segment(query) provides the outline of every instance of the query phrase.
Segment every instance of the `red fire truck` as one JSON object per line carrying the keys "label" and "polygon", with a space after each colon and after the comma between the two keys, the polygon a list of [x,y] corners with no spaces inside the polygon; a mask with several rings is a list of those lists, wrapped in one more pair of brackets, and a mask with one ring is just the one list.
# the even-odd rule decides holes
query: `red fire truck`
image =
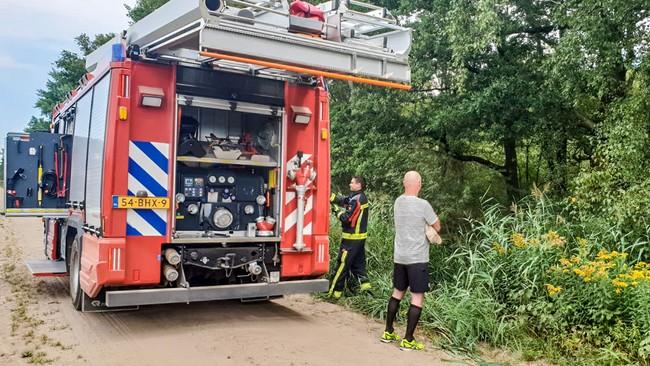
{"label": "red fire truck", "polygon": [[69,276],[71,300],[76,309],[86,311],[112,310],[153,304],[233,299],[268,299],[286,294],[326,291],[328,282],[319,278],[328,271],[328,248],[330,165],[327,78],[408,90],[410,79],[408,62],[411,34],[385,9],[351,0],[332,1],[315,6],[302,1],[272,0],[172,0],[87,57],[87,74],[69,97],[54,109],[50,133],[9,133],[6,142],[6,216],[43,216],[46,259],[26,263],[35,276]]}

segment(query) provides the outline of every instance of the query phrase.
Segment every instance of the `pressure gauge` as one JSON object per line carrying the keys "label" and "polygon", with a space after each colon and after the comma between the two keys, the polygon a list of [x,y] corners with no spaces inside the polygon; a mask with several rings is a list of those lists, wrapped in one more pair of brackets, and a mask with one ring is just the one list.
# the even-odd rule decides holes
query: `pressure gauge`
{"label": "pressure gauge", "polygon": [[209,175],[211,176],[208,176],[208,181],[210,184],[214,184],[217,183],[217,177],[213,175]]}
{"label": "pressure gauge", "polygon": [[265,196],[261,195],[258,195],[256,199],[256,203],[261,206],[262,204],[263,206],[266,202],[266,200]]}
{"label": "pressure gauge", "polygon": [[188,204],[187,210],[189,214],[194,215],[198,214],[199,210],[199,206],[196,204],[190,204],[189,206]]}
{"label": "pressure gauge", "polygon": [[185,202],[185,195],[182,193],[177,193],[175,197],[175,198],[178,203],[182,203]]}
{"label": "pressure gauge", "polygon": [[253,205],[246,205],[244,208],[244,212],[246,215],[250,215],[254,213],[255,211],[255,209]]}
{"label": "pressure gauge", "polygon": [[226,182],[226,178],[223,176],[219,176],[218,181],[221,185],[222,184]]}
{"label": "pressure gauge", "polygon": [[213,222],[216,227],[220,229],[225,229],[229,227],[233,222],[234,218],[231,212],[224,208],[220,208],[215,211],[213,218]]}
{"label": "pressure gauge", "polygon": [[235,178],[231,176],[227,178],[227,182],[230,184],[234,184],[235,182]]}

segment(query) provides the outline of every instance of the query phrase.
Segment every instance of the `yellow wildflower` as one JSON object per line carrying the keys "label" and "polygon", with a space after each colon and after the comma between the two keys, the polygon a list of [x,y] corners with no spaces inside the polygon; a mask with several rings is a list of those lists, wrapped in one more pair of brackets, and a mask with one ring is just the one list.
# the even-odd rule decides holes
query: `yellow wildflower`
{"label": "yellow wildflower", "polygon": [[571,261],[565,258],[561,258],[560,261],[561,264],[565,267],[570,267],[572,263],[571,262]]}
{"label": "yellow wildflower", "polygon": [[507,252],[506,248],[499,243],[495,242],[493,245],[492,249],[498,253],[499,255],[503,255]]}
{"label": "yellow wildflower", "polygon": [[570,263],[578,264],[582,261],[580,257],[576,256],[572,256],[570,260],[572,262]]}
{"label": "yellow wildflower", "polygon": [[526,241],[525,237],[521,234],[517,233],[513,233],[511,236],[511,241],[515,247],[520,248],[524,248],[526,245]]}
{"label": "yellow wildflower", "polygon": [[629,286],[627,282],[622,281],[617,278],[617,279],[612,280],[612,285],[619,288],[625,288]]}
{"label": "yellow wildflower", "polygon": [[545,284],[546,289],[549,295],[549,296],[553,297],[554,296],[562,291],[562,287],[558,286],[557,287],[551,284]]}
{"label": "yellow wildflower", "polygon": [[587,264],[574,269],[573,268],[573,272],[582,278],[584,282],[590,282],[592,279],[592,277],[596,271],[595,267],[591,264]]}
{"label": "yellow wildflower", "polygon": [[577,242],[579,246],[583,248],[587,246],[588,242],[586,239],[582,238],[578,237],[580,238],[577,238]]}
{"label": "yellow wildflower", "polygon": [[600,268],[596,271],[595,276],[597,278],[604,278],[608,277],[608,273],[606,269],[602,268]]}
{"label": "yellow wildflower", "polygon": [[620,257],[621,258],[626,258],[628,255],[628,253],[613,251],[609,252],[603,249],[602,249],[597,253],[596,258],[596,260],[604,261],[613,260]]}
{"label": "yellow wildflower", "polygon": [[650,272],[641,270],[631,270],[629,274],[630,278],[634,280],[640,280],[649,279],[650,281],[650,277],[647,275],[650,275]]}
{"label": "yellow wildflower", "polygon": [[597,253],[596,258],[598,260],[609,260],[611,257],[609,253],[606,250],[602,249]]}
{"label": "yellow wildflower", "polygon": [[559,235],[556,231],[550,230],[549,232],[543,235],[544,240],[552,247],[561,246],[565,244],[566,240],[565,238]]}

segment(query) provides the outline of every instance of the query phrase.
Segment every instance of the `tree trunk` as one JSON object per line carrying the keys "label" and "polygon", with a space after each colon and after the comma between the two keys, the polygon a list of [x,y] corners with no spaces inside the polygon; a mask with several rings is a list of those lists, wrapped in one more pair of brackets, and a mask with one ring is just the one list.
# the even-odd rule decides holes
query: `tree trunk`
{"label": "tree trunk", "polygon": [[515,199],[518,197],[519,189],[518,164],[516,145],[516,140],[514,136],[511,132],[508,131],[503,143],[504,151],[505,154],[504,175],[506,182],[508,198]]}
{"label": "tree trunk", "polygon": [[557,148],[556,155],[556,168],[555,172],[556,176],[554,177],[556,181],[557,187],[560,192],[565,192],[567,188],[567,163],[568,147],[568,143],[565,131],[563,128],[562,132],[563,134],[560,138],[559,144]]}

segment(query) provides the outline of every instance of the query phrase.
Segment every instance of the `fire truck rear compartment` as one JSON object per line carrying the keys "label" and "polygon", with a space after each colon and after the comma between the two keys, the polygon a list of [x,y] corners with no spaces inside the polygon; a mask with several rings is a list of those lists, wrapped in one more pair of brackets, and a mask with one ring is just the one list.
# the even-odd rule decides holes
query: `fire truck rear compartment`
{"label": "fire truck rear compartment", "polygon": [[[163,248],[161,280],[169,287],[225,285],[279,281],[280,263],[278,220],[280,210],[278,177],[281,167],[284,82],[202,69],[179,67],[177,71],[177,100],[178,108],[176,153],[174,223],[171,244]],[[169,260],[170,249],[178,253]]]}

